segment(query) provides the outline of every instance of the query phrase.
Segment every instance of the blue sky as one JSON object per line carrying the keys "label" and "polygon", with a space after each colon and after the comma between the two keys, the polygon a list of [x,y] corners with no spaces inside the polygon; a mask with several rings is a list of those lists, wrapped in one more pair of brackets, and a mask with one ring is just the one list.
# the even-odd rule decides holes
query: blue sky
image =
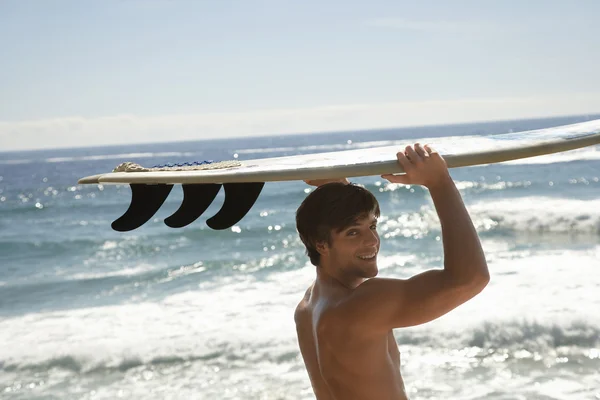
{"label": "blue sky", "polygon": [[217,137],[361,129],[600,112],[600,48],[599,1],[401,1],[315,1],[311,0],[181,1],[172,0],[36,1],[4,0],[0,2],[0,144],[1,150],[198,139]]}

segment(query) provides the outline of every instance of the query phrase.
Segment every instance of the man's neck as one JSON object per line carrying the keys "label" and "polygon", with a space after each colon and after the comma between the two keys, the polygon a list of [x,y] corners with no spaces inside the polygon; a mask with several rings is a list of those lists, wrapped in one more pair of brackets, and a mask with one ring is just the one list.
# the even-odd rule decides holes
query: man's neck
{"label": "man's neck", "polygon": [[318,282],[329,287],[342,289],[347,290],[353,290],[365,281],[366,279],[361,277],[342,275],[344,274],[335,273],[340,270],[334,270],[330,268],[325,264],[317,267],[317,282]]}

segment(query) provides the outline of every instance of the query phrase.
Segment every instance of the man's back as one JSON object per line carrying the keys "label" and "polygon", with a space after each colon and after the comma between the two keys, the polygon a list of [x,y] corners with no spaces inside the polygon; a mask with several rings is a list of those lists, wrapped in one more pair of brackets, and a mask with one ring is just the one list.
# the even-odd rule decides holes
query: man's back
{"label": "man's back", "polygon": [[295,317],[300,348],[307,368],[314,391],[318,400],[385,399],[401,400],[406,399],[403,382],[400,373],[400,357],[396,342],[391,331],[386,334],[366,337],[347,324],[342,314],[335,311],[352,294],[351,290],[331,289],[327,284],[317,281],[306,293],[305,297],[297,307]]}

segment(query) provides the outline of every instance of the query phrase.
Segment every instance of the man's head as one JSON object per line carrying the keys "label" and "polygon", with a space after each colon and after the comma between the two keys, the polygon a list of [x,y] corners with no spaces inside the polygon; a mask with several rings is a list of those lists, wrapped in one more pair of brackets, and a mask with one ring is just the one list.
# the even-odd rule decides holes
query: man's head
{"label": "man's head", "polygon": [[379,238],[376,231],[376,223],[380,213],[379,204],[371,192],[357,185],[338,183],[330,183],[317,187],[303,202],[298,209],[296,215],[296,224],[301,239],[306,247],[307,253],[313,265],[320,266],[324,260],[334,263],[354,274],[372,275],[377,273],[376,256],[369,260],[367,256],[375,254],[379,251]]}

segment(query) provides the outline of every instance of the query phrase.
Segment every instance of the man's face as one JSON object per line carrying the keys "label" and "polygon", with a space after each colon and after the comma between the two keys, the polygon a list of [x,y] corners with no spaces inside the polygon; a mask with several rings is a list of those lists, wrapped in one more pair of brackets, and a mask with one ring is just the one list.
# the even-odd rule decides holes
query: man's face
{"label": "man's face", "polygon": [[326,254],[322,255],[328,258],[328,264],[335,268],[345,276],[359,278],[371,278],[377,275],[378,271],[377,264],[377,257],[380,246],[380,240],[377,231],[377,219],[373,212],[355,221],[356,223],[339,232],[331,231],[331,243],[327,247]]}

